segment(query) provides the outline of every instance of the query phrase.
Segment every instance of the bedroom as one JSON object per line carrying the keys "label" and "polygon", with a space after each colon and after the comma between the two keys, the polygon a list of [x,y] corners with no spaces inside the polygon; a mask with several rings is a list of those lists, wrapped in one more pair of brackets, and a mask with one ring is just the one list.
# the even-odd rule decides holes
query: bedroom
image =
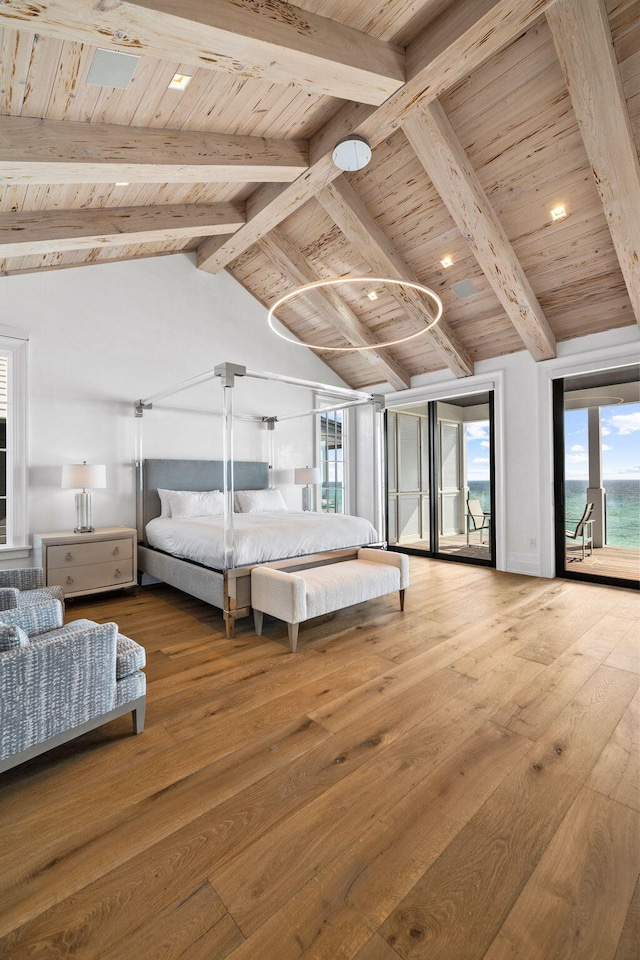
{"label": "bedroom", "polygon": [[[266,312],[258,301],[271,302],[285,285],[275,273],[270,287],[262,254],[255,246],[244,261],[241,256],[230,269],[212,275],[196,268],[196,253],[192,248],[176,256],[146,257],[146,253],[163,253],[184,247],[184,240],[132,248],[103,245],[103,250],[59,248],[58,252],[4,260],[4,271],[27,269],[34,272],[0,277],[0,300],[3,326],[24,330],[29,337],[28,354],[28,518],[25,539],[41,531],[70,529],[73,524],[73,492],[60,488],[60,465],[83,459],[108,465],[108,488],[93,493],[95,523],[101,526],[135,525],[134,483],[132,463],[134,436],[132,401],[170,383],[198,374],[218,362],[229,360],[285,374],[359,387],[379,384],[374,368],[359,351],[348,361],[335,361],[333,355],[323,354],[324,361],[309,352],[277,341],[266,326]],[[538,588],[543,592],[527,596],[533,607],[537,596],[550,605],[538,629],[561,622],[560,628],[572,635],[571,610],[588,627],[590,619],[600,624],[600,632],[614,638],[635,613],[635,593],[604,587],[534,579],[555,576],[551,454],[551,377],[638,362],[638,330],[612,240],[607,238],[604,214],[594,208],[600,202],[590,177],[586,154],[582,154],[568,181],[558,170],[559,183],[572,183],[570,216],[552,233],[546,205],[540,205],[538,230],[526,271],[533,273],[540,302],[544,303],[558,338],[557,358],[537,362],[520,346],[487,281],[443,204],[437,210],[441,229],[427,252],[434,262],[422,275],[443,292],[446,308],[445,316],[457,330],[469,327],[469,340],[476,352],[473,377],[456,378],[436,360],[430,347],[414,358],[405,347],[400,357],[411,374],[409,402],[434,400],[453,391],[494,389],[501,405],[502,417],[496,437],[497,482],[496,497],[496,563],[498,572],[453,564],[437,564],[437,572],[428,574],[443,597],[441,605],[436,604],[422,569],[434,570],[433,561],[417,559],[406,612],[414,617],[406,631],[406,651],[412,649],[422,616],[428,621],[431,638],[438,637],[438,615],[453,617],[452,610],[444,611],[444,596],[464,607],[479,603],[478,589],[494,597],[494,581],[465,578],[509,576],[508,603],[517,603],[518,583],[523,590]],[[154,686],[166,720],[173,730],[174,743],[186,742],[176,731],[189,720],[187,706],[183,717],[170,719],[172,705],[167,692],[187,684],[189,674],[171,679],[168,660],[178,664],[179,633],[195,646],[183,662],[196,672],[195,649],[209,636],[218,651],[224,648],[222,618],[208,616],[201,607],[175,597],[174,606],[158,592],[142,590],[137,615],[134,598],[116,595],[69,605],[69,615],[115,620],[132,633],[137,622],[140,637],[148,644],[149,724],[145,734],[132,742],[127,724],[121,723],[89,737],[74,755],[71,744],[57,756],[45,757],[6,777],[6,794],[37,809],[36,804],[49,788],[57,790],[50,814],[65,809],[64,778],[80,776],[90,760],[94,786],[100,775],[109,781],[109,756],[121,757],[121,771],[126,770],[127,750],[143,751],[151,738],[170,738],[162,721],[154,727],[151,703]],[[134,922],[131,906],[118,911],[113,933],[109,934],[109,922],[96,923],[95,941],[90,933],[85,945],[78,911],[74,914],[73,895],[87,888],[79,902],[92,916],[98,899],[91,901],[91,884],[98,884],[96,897],[107,897],[110,904],[126,874],[126,856],[121,852],[100,861],[99,834],[85,822],[75,833],[79,868],[77,886],[71,875],[52,870],[50,884],[62,883],[62,904],[56,909],[44,878],[37,899],[34,885],[20,887],[11,924],[4,932],[23,928],[8,940],[15,957],[26,956],[36,942],[41,953],[53,938],[61,955],[107,955],[127,957],[126,938],[138,930],[150,934],[155,914],[170,928],[172,911],[194,910],[194,916],[207,915],[209,890],[206,886],[187,907],[178,907],[207,875],[206,871],[194,878],[187,871],[167,888],[172,891],[145,906],[145,924]],[[197,202],[197,194],[147,184],[143,193],[138,182],[127,188],[70,183],[55,195],[52,189],[21,184],[3,188],[3,210],[8,213],[16,204],[26,210],[82,208],[86,210],[144,204]],[[309,649],[297,655],[310,659],[314,678],[323,675],[314,662],[321,659],[323,644],[329,643],[332,657],[346,672],[348,663],[359,663],[353,650],[359,635],[383,628],[388,631],[384,642],[392,655],[392,635],[400,621],[393,602],[375,601],[370,619],[362,610],[311,628]],[[207,457],[218,456],[219,419],[198,413],[166,412],[159,419],[147,418],[145,440],[148,456]],[[319,245],[325,244],[327,270],[342,273],[348,268],[363,272],[357,258],[351,266],[346,255],[351,250],[318,207],[304,208],[283,225],[283,232],[299,243],[310,261],[318,255]],[[626,65],[624,77],[628,108],[637,138],[637,73],[632,68],[638,61],[638,4],[631,3],[608,4],[611,24]],[[394,231],[394,208],[385,213],[381,199],[387,188],[383,174],[398,143],[383,141],[374,148],[374,175],[367,187],[365,173],[350,177],[389,232]],[[390,945],[376,932],[383,919],[364,937],[371,919],[362,924],[359,911],[345,913],[345,923],[351,923],[362,943],[344,956],[383,957],[422,955],[419,943]],[[315,442],[310,427],[301,428],[283,424],[277,447],[277,469],[288,470],[315,461]],[[421,24],[412,24],[408,5],[389,4],[377,27],[365,27],[366,14],[379,4],[358,4],[360,20],[354,19],[355,27],[408,43],[410,29],[418,31]],[[562,85],[562,75],[549,50],[549,38],[543,22],[534,18],[532,29],[515,31],[533,50],[525,60],[534,78],[545,71],[553,73],[555,82]],[[473,298],[458,301],[448,290],[451,281],[432,255],[444,236],[452,243],[454,255],[461,257],[452,281],[471,277],[482,290],[479,308]],[[516,234],[520,208],[517,193],[527,197],[539,193],[532,169],[520,175],[520,188],[499,191],[496,200],[508,229]],[[600,909],[616,900],[615,915],[608,945],[615,941],[612,957],[625,930],[624,924],[633,891],[625,872],[622,888],[598,899]],[[252,413],[267,414],[300,402],[285,390],[271,398],[262,393],[247,400]],[[118,118],[118,93],[109,98],[103,91],[98,105],[96,95],[90,98],[97,122],[124,122]],[[366,479],[356,472],[351,488],[350,510],[366,516],[371,504]],[[58,117],[83,120],[90,101],[76,107],[62,76],[56,88],[67,107],[58,109]],[[235,655],[260,662],[261,648],[248,623],[241,634],[243,647]],[[424,241],[411,223],[402,253],[418,262],[425,253]],[[13,48],[5,30],[3,52],[10,51],[23,72],[30,61],[32,45],[26,55],[25,32],[19,30],[20,46]],[[77,37],[54,41],[77,55],[81,71],[89,69],[91,57]],[[283,636],[275,623],[267,630],[266,643],[274,658],[287,654]],[[178,630],[171,658],[161,652],[165,645],[151,625],[165,619],[168,631]],[[514,937],[513,923],[521,930],[529,929],[521,914],[536,917],[531,903],[523,896],[523,905],[514,910],[514,919],[503,935]],[[175,407],[197,409],[210,403],[204,387],[199,395],[177,397]],[[551,129],[571,110],[565,90],[556,113],[545,114],[542,121]],[[478,617],[484,617],[487,645],[499,643],[487,620],[501,611],[499,590],[493,611],[478,610]],[[132,256],[128,262],[78,266],[72,269],[50,269],[53,262],[74,263]],[[360,670],[393,669],[397,661],[380,656],[375,662],[367,649],[368,661],[360,663]],[[268,925],[247,936],[246,950],[270,960],[269,952],[260,953],[257,932],[269,933]],[[623,743],[632,714],[621,708],[621,725],[614,724],[611,733]],[[446,13],[447,4],[422,3],[414,6],[427,23],[427,13]],[[305,4],[305,9],[337,18],[338,4]],[[18,115],[19,73],[4,113]],[[170,107],[165,99],[158,125],[172,128],[181,108],[176,105],[172,123],[168,119]],[[318,98],[320,106],[314,101],[315,119],[323,111],[335,111],[340,102]],[[463,956],[461,951],[448,954],[446,923],[439,932],[440,956]],[[238,776],[251,765],[244,746],[237,751]],[[67,947],[56,917],[75,923]],[[212,203],[225,194],[216,184],[202,195],[202,202]],[[573,822],[580,826],[578,803],[575,817],[553,821],[570,834]],[[26,565],[30,560],[24,549],[23,556],[7,556],[3,566]],[[251,451],[249,434],[240,432],[238,458]],[[614,653],[594,649],[589,647],[590,663],[602,662]],[[299,505],[300,488],[291,485],[284,490],[292,505]],[[312,897],[316,873],[312,869],[304,878],[304,889]],[[249,293],[237,280],[247,283],[247,271],[253,271],[257,286]],[[469,947],[468,956],[484,956],[492,945]],[[505,63],[505,69],[516,70],[518,65],[497,55],[488,64]],[[150,829],[143,849],[151,849],[159,834]],[[568,680],[566,696],[553,701],[565,708],[572,697]],[[542,269],[543,254],[556,258],[546,274]],[[257,125],[263,114],[255,113],[253,129],[263,136],[266,126]],[[588,212],[579,211],[582,193],[588,190]],[[379,814],[393,836],[388,807]],[[196,947],[191,944],[173,947],[173,956]],[[40,824],[54,844],[55,826]],[[256,691],[256,704],[269,702],[264,690]],[[558,913],[557,928],[561,929],[569,908]],[[336,938],[342,915],[336,910],[333,930]],[[522,659],[523,676],[529,677],[530,660]],[[104,805],[95,808],[97,817],[109,817]],[[155,595],[160,606],[154,611],[146,606]],[[60,235],[60,224],[48,225],[43,217],[42,224]],[[74,804],[74,792],[69,786],[65,803]],[[175,708],[189,696],[183,691],[176,697]],[[43,78],[42,95],[55,84]],[[291,328],[304,333],[306,317],[298,329],[292,317]],[[293,674],[288,674],[287,689],[294,693]],[[420,173],[413,160],[406,176]],[[571,129],[572,142],[579,138],[574,119]],[[480,741],[469,742],[466,750],[480,749]],[[495,114],[486,117],[486,123],[499,124]],[[298,716],[302,716],[312,709],[307,701]],[[544,867],[556,848],[550,843]],[[202,84],[197,96],[206,84],[199,74],[193,82]],[[561,135],[557,152],[568,148]],[[536,51],[544,55],[536,72]],[[460,748],[458,762],[470,757]],[[25,913],[25,903],[33,896],[32,907]],[[458,88],[463,91],[470,82],[462,79]],[[355,466],[360,450],[354,449],[352,461]],[[492,316],[502,335],[490,326]],[[620,829],[627,830],[627,821],[622,817]],[[598,668],[611,674],[615,666]],[[618,805],[628,811],[631,800]],[[526,628],[532,632],[536,625],[527,621]],[[162,763],[160,747],[154,761]],[[593,959],[607,956],[604,948]],[[525,261],[524,246],[516,244]],[[517,749],[511,736],[508,749]],[[261,446],[260,459],[266,456],[266,448]],[[84,874],[82,847],[86,844]],[[58,852],[65,848],[58,836]],[[627,682],[629,662],[622,678]],[[253,190],[242,185],[245,196]],[[114,810],[112,827],[119,820]],[[392,657],[405,656],[394,649]],[[219,892],[214,879],[210,889]],[[373,651],[379,645],[372,636]],[[215,117],[209,129],[216,130]],[[492,948],[498,957],[499,944]],[[196,811],[195,799],[189,811]],[[303,673],[297,683],[304,685]],[[484,651],[490,658],[491,646]],[[302,670],[292,665],[287,670]]]}

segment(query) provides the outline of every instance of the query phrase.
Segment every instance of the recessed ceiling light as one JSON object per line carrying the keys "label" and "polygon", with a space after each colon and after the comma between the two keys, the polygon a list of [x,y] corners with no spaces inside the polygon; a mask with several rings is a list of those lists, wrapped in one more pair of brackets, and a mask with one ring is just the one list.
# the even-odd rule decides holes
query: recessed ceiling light
{"label": "recessed ceiling light", "polygon": [[453,265],[453,259],[451,256],[447,256],[440,261],[442,267],[447,268]]}
{"label": "recessed ceiling light", "polygon": [[120,182],[115,182],[115,185],[118,186],[122,187],[130,185],[129,184],[129,182],[119,181]]}
{"label": "recessed ceiling light", "polygon": [[367,166],[371,159],[372,153],[370,146],[364,138],[355,134],[344,138],[338,142],[333,151],[332,156],[333,163],[340,169],[344,171],[356,171],[362,169]]}
{"label": "recessed ceiling light", "polygon": [[182,91],[186,89],[190,82],[193,77],[185,75],[179,74],[175,74],[168,86],[168,89],[176,89]]}
{"label": "recessed ceiling light", "polygon": [[567,217],[567,213],[565,207],[560,205],[550,210],[550,214],[553,222],[561,220]]}
{"label": "recessed ceiling light", "polygon": [[370,290],[367,295],[370,300],[373,301],[377,300],[378,298],[377,292],[374,290]]}

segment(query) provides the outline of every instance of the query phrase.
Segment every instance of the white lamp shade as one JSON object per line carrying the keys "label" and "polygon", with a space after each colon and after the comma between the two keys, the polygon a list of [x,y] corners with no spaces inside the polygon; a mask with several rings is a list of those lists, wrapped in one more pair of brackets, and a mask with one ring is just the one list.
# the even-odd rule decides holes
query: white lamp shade
{"label": "white lamp shade", "polygon": [[295,484],[317,484],[321,482],[321,472],[320,468],[315,467],[295,468]]}
{"label": "white lamp shade", "polygon": [[77,464],[63,465],[62,472],[61,487],[81,489],[90,488],[106,488],[106,466],[102,464],[85,464]]}

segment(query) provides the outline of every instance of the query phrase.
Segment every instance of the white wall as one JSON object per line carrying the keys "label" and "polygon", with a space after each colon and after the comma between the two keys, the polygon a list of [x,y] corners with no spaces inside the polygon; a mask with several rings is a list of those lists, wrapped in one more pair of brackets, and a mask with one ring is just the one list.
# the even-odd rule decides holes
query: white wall
{"label": "white wall", "polygon": [[[211,275],[196,269],[193,256],[184,255],[3,278],[0,295],[0,324],[21,328],[29,332],[29,532],[72,529],[74,518],[73,491],[60,489],[60,465],[85,460],[107,464],[108,488],[93,493],[94,526],[135,525],[134,470],[135,445],[133,402],[229,360],[249,367],[332,384],[343,383],[311,351],[284,343],[267,328],[265,310],[228,274]],[[199,410],[221,411],[222,391],[218,378],[209,384],[184,392],[147,412],[144,418],[144,457],[218,458],[221,454],[222,419]],[[275,415],[313,407],[311,391],[247,379],[234,391],[236,412]],[[313,463],[313,426],[309,418],[276,425],[275,468],[280,471]],[[261,425],[239,423],[236,433],[236,459],[269,459],[268,431]],[[300,509],[301,489],[292,485],[284,490],[291,506]]]}
{"label": "white wall", "polygon": [[[480,391],[488,387],[495,387],[496,437],[496,520],[497,532],[496,559],[499,570],[553,577],[555,570],[553,535],[553,486],[551,396],[551,379],[590,370],[618,366],[639,361],[640,330],[633,326],[559,343],[557,359],[536,364],[526,351],[477,363],[473,377],[457,380],[445,371],[413,378],[411,390],[388,394],[387,401],[390,406]],[[359,495],[366,499],[366,492],[360,488],[367,478],[359,478]]]}

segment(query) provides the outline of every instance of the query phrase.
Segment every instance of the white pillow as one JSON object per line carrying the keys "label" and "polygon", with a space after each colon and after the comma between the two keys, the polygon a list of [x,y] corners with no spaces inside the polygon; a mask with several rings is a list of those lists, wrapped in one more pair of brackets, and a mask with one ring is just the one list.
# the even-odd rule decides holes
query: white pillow
{"label": "white pillow", "polygon": [[181,518],[220,515],[224,513],[224,494],[220,491],[169,491],[168,496],[172,518]]}
{"label": "white pillow", "polygon": [[236,492],[235,499],[241,513],[278,512],[286,512],[288,509],[280,491],[276,488],[271,489],[251,490]]}
{"label": "white pillow", "polygon": [[175,492],[164,489],[160,489],[158,488],[157,492],[159,496],[160,500],[161,508],[161,517],[171,517],[171,510],[169,500],[169,493]]}

